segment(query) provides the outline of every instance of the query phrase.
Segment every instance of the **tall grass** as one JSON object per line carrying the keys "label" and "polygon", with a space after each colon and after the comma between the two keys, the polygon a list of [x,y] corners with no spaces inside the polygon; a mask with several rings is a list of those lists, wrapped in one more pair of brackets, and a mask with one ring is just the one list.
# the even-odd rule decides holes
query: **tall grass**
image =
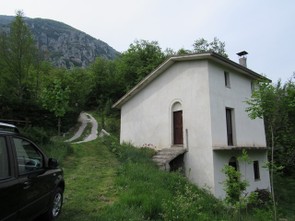
{"label": "tall grass", "polygon": [[276,195],[278,210],[280,217],[288,218],[286,219],[289,220],[295,220],[295,177],[289,176],[278,175],[274,177],[275,184],[274,182],[274,184],[276,189]]}
{"label": "tall grass", "polygon": [[53,141],[42,146],[42,150],[43,149],[47,156],[52,158],[57,159],[57,160],[62,167],[63,165],[64,159],[68,156],[73,153],[73,149],[71,145],[69,143],[61,141]]}
{"label": "tall grass", "polygon": [[112,205],[105,208],[100,215],[99,220],[190,220],[226,220],[227,214],[222,202],[218,200],[206,191],[200,189],[188,182],[186,178],[178,172],[167,173],[159,170],[151,160],[152,150],[143,148],[139,149],[135,148],[128,144],[120,145],[115,138],[109,137],[104,139],[104,143],[118,158],[122,163],[121,167],[118,169],[116,183],[118,190],[118,200]]}
{"label": "tall grass", "polygon": [[21,133],[32,140],[45,152],[48,157],[54,158],[58,160],[59,164],[63,165],[62,164],[65,158],[72,153],[73,153],[73,149],[71,145],[68,143],[64,142],[64,139],[60,137],[56,137],[52,138],[52,137],[54,133],[53,131],[47,130],[42,127],[28,127],[26,128],[21,129]]}

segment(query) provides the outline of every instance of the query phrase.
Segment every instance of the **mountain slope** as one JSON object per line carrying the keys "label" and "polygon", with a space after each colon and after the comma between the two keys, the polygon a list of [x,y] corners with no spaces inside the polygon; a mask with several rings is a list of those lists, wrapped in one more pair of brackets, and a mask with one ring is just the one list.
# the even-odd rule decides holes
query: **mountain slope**
{"label": "mountain slope", "polygon": [[[114,59],[119,53],[103,41],[96,39],[85,33],[63,23],[57,21],[46,19],[37,18],[33,19],[29,18],[25,18],[25,21],[29,27],[33,34],[38,48],[46,59],[58,67],[64,67],[68,68],[75,67],[85,67],[97,57],[99,56],[108,59]],[[15,17],[11,16],[6,16],[0,15],[0,28],[6,32],[9,31],[9,26]]]}

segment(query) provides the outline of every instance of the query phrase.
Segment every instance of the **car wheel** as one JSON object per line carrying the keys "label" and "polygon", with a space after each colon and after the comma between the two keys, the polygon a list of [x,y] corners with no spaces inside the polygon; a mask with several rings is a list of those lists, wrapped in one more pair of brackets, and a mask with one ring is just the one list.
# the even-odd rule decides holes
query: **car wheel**
{"label": "car wheel", "polygon": [[43,218],[42,216],[43,220],[49,221],[54,220],[60,215],[62,207],[63,201],[63,193],[62,189],[58,187],[55,191],[51,202],[50,207],[46,214],[44,214]]}

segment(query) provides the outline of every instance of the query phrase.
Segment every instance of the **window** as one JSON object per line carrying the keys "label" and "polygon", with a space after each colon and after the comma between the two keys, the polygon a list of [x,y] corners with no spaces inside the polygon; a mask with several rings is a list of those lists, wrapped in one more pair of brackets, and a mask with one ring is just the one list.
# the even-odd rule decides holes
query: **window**
{"label": "window", "polygon": [[260,180],[260,176],[259,165],[259,161],[253,161],[254,176],[255,181],[256,180]]}
{"label": "window", "polygon": [[0,181],[4,179],[6,179],[10,177],[10,173],[8,157],[7,147],[6,142],[4,137],[0,137]]}
{"label": "window", "polygon": [[228,146],[233,146],[234,144],[234,137],[233,130],[234,132],[233,125],[233,109],[229,108],[226,108],[226,119],[227,135],[227,142]]}
{"label": "window", "polygon": [[22,174],[33,172],[42,168],[43,166],[43,159],[42,155],[34,146],[34,145],[26,140],[18,138],[13,138],[16,150],[17,156],[19,173]]}
{"label": "window", "polygon": [[233,167],[237,172],[238,170],[238,162],[236,157],[231,157],[229,161],[228,165]]}
{"label": "window", "polygon": [[229,72],[224,71],[224,72],[225,86],[229,88],[230,88],[230,79]]}

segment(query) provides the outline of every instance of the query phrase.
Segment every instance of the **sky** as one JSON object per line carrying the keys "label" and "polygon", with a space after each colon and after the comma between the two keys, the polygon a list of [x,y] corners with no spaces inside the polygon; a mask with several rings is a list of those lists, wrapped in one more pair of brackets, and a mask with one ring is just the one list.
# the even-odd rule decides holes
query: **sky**
{"label": "sky", "polygon": [[135,40],[157,41],[162,49],[170,48],[176,51],[182,48],[192,50],[195,40],[203,38],[210,42],[216,37],[225,44],[226,52],[231,60],[238,62],[238,57],[236,53],[244,50],[248,52],[247,59],[248,68],[269,78],[275,83],[280,79],[284,82],[290,79],[295,71],[295,0],[181,0],[85,0],[81,1],[73,0],[0,0],[0,15],[15,15],[17,10],[23,10],[26,17],[35,18],[45,18],[59,21],[67,24],[105,42],[119,52],[125,52]]}

